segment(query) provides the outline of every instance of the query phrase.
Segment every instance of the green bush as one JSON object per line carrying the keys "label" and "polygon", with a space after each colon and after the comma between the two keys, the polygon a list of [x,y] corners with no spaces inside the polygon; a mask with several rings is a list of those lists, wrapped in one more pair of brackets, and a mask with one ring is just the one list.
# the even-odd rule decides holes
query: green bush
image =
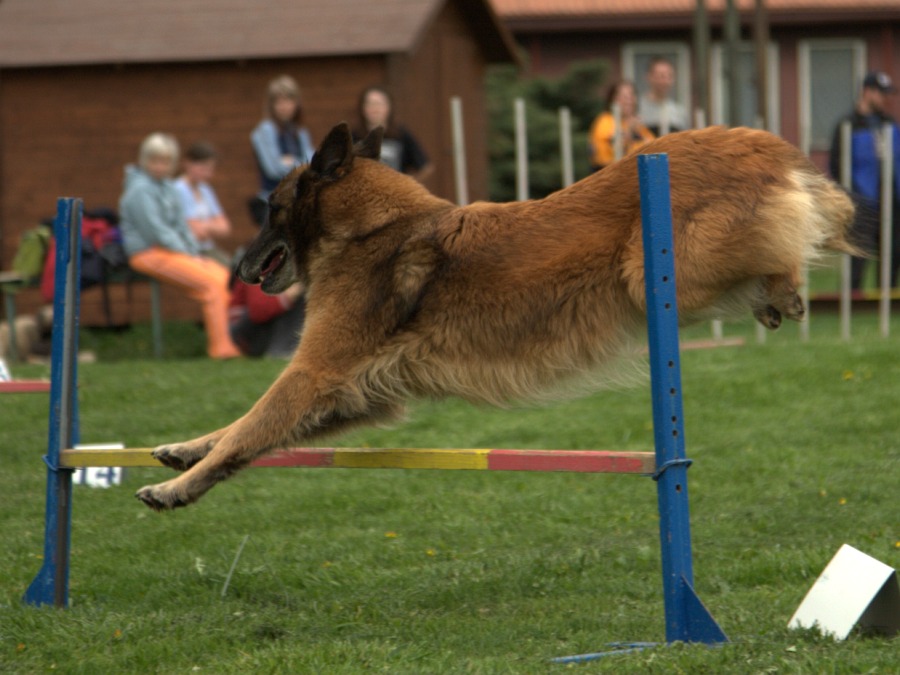
{"label": "green bush", "polygon": [[542,77],[522,78],[515,67],[506,65],[493,68],[487,78],[488,105],[490,130],[489,145],[491,167],[490,194],[493,201],[509,201],[516,198],[516,175],[514,99],[523,98],[526,104],[530,197],[542,197],[562,187],[559,118],[559,109],[566,106],[571,110],[575,179],[583,178],[589,172],[587,133],[594,118],[602,109],[601,88],[607,78],[610,68],[606,60],[590,60],[573,63],[563,75],[557,78]]}

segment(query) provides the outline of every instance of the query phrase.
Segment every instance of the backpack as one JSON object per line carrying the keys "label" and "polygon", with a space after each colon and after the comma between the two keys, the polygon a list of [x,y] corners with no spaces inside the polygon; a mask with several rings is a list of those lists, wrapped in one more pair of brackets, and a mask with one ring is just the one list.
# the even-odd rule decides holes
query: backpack
{"label": "backpack", "polygon": [[52,229],[46,224],[41,224],[24,232],[20,238],[19,247],[12,262],[12,267],[14,271],[21,275],[26,285],[32,285],[41,279],[52,236]]}
{"label": "backpack", "polygon": [[[99,284],[102,288],[104,310],[108,327],[113,325],[108,286],[110,276],[118,271],[129,270],[120,232],[115,215],[107,210],[100,209],[95,211],[86,211],[82,217],[81,268],[80,288],[83,290]],[[54,293],[55,273],[55,240],[51,239],[48,245],[41,280],[41,292],[46,302],[52,302]]]}

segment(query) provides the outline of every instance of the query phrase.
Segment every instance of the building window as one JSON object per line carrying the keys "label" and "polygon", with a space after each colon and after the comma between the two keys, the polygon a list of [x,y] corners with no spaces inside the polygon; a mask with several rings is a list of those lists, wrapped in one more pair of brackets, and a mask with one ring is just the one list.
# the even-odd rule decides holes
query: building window
{"label": "building window", "polygon": [[851,110],[865,74],[866,55],[864,42],[860,40],[807,40],[799,42],[799,67],[800,147],[805,152],[828,150],[834,129],[840,118]]}
{"label": "building window", "polygon": [[622,48],[621,57],[621,65],[622,77],[635,83],[639,96],[648,90],[646,74],[650,61],[655,57],[662,57],[670,61],[674,65],[676,82],[672,94],[673,99],[684,106],[688,111],[692,108],[690,87],[691,75],[690,49],[686,44],[675,42],[642,42],[638,43],[625,43]]}
{"label": "building window", "polygon": [[[740,42],[737,46],[737,54],[738,110],[732,121],[731,126],[745,126],[758,128],[762,126],[758,113],[758,93],[756,52],[754,42]],[[716,42],[711,49],[711,124],[726,124],[726,110],[729,99],[729,82],[725,69],[724,45]],[[766,79],[768,130],[776,134],[780,134],[779,65],[779,54],[777,45],[770,43],[767,47],[767,75]]]}

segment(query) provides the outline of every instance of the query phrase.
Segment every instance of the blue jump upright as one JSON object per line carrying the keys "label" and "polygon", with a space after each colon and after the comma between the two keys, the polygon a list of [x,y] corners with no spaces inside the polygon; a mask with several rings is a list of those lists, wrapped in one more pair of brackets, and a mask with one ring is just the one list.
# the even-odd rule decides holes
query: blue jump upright
{"label": "blue jump upright", "polygon": [[[653,477],[657,483],[666,631],[666,641],[714,644],[728,641],[725,634],[694,592],[688,500],[687,469],[691,462],[685,455],[685,446],[679,348],[679,342],[668,156],[663,153],[637,156],[640,187],[649,347],[656,467]],[[653,643],[615,643],[616,650],[558,658],[553,661],[565,663],[594,660],[612,654],[653,646]]]}
{"label": "blue jump upright", "polygon": [[667,641],[716,643],[728,641],[724,633],[700,601],[694,590],[688,500],[687,469],[691,462],[685,455],[685,444],[680,366],[678,324],[668,159],[667,154],[639,155],[638,164],[641,196],[646,296],[656,463],[654,478],[657,482]]}
{"label": "blue jump upright", "polygon": [[81,199],[63,198],[58,200],[57,214],[54,223],[54,234],[56,243],[53,327],[51,361],[51,381],[48,447],[44,460],[47,465],[47,484],[44,555],[42,567],[25,593],[24,600],[28,604],[66,607],[68,602],[69,558],[71,534],[72,469],[59,467],[60,450],[73,447],[79,440],[79,425],[77,391],[77,361],[80,291],[81,237],[82,203]]}

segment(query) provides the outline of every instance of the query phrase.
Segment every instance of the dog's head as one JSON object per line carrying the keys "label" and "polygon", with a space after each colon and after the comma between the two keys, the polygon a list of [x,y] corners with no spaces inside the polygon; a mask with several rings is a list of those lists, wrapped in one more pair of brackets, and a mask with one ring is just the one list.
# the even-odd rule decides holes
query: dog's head
{"label": "dog's head", "polygon": [[[308,165],[299,167],[286,176],[269,197],[267,219],[256,239],[252,242],[238,268],[238,276],[247,283],[260,284],[266,293],[275,294],[282,292],[297,280],[304,279],[310,253],[326,233],[326,223],[331,234],[347,228],[358,229],[366,225],[358,217],[361,211],[352,189],[343,180],[351,171],[356,158],[379,160],[383,131],[380,126],[354,146],[348,124],[342,123],[332,129]],[[343,184],[347,189],[333,190]]]}

